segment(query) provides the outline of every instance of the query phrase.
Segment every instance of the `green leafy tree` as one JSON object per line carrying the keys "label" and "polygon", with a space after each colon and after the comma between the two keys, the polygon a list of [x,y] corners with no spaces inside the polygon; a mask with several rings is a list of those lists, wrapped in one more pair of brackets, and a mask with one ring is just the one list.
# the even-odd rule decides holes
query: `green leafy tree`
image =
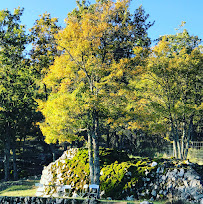
{"label": "green leafy tree", "polygon": [[136,84],[134,83],[137,90],[137,95],[142,103],[141,107],[146,117],[144,118],[145,125],[155,133],[168,134],[169,139],[173,140],[174,148],[174,155],[176,158],[187,159],[189,144],[192,138],[192,134],[195,123],[199,123],[202,112],[202,92],[201,88],[202,78],[203,56],[201,51],[200,40],[195,36],[190,36],[186,30],[185,30],[174,35],[170,35],[164,36],[152,50],[152,52],[148,60],[148,68]]}
{"label": "green leafy tree", "polygon": [[[109,1],[99,1],[95,4],[89,5],[84,1],[78,2],[78,8],[69,14],[66,23],[66,28],[60,31],[57,38],[58,47],[63,53],[60,57],[56,58],[47,75],[44,79],[44,83],[52,90],[47,101],[39,101],[39,108],[45,117],[45,121],[40,124],[41,130],[46,137],[46,141],[50,143],[52,142],[68,140],[74,140],[77,133],[86,130],[88,134],[89,157],[90,169],[90,182],[99,184],[100,169],[99,162],[99,139],[101,135],[100,128],[104,121],[107,125],[109,120],[115,119],[120,111],[124,112],[126,101],[125,93],[127,92],[126,86],[136,73],[137,65],[138,61],[134,62],[133,47],[143,45],[149,44],[149,39],[147,36],[147,30],[152,24],[146,22],[148,16],[145,16],[143,9],[139,8],[133,17],[129,11],[129,1],[123,0],[117,2]],[[125,38],[121,38],[124,34]]]}
{"label": "green leafy tree", "polygon": [[9,180],[9,165],[10,149],[12,144],[13,155],[13,159],[14,179],[17,179],[17,170],[16,163],[15,144],[16,138],[21,135],[20,131],[22,130],[23,126],[29,126],[34,121],[32,113],[34,108],[36,108],[36,104],[32,96],[33,91],[32,82],[30,78],[30,73],[29,64],[25,56],[25,47],[29,41],[29,36],[25,34],[25,29],[23,25],[20,25],[20,18],[24,10],[19,8],[15,9],[13,15],[9,10],[4,10],[0,11],[0,77],[1,81],[0,86],[0,112],[1,122],[0,124],[2,129],[1,134],[2,139],[4,142],[4,151],[5,149],[4,164],[5,180]]}
{"label": "green leafy tree", "polygon": [[[53,64],[55,57],[59,56],[60,52],[57,48],[55,36],[61,28],[57,25],[58,21],[57,17],[53,19],[49,13],[45,13],[39,16],[40,18],[36,20],[34,25],[30,30],[32,38],[32,48],[29,54],[30,54],[30,58],[32,67],[32,71],[33,81],[35,82],[36,86],[36,93],[35,98],[45,100],[47,100],[50,90],[48,90],[46,85],[43,81],[44,76],[47,74],[49,67]],[[54,161],[55,159],[55,149],[54,144],[50,144],[50,150],[52,151],[53,159]],[[42,139],[44,140],[43,136]]]}
{"label": "green leafy tree", "polygon": [[32,80],[36,82],[38,92],[37,97],[43,98],[46,100],[48,96],[48,91],[45,84],[43,83],[42,82],[44,77],[47,73],[50,65],[52,65],[55,57],[60,55],[60,53],[57,49],[55,34],[57,34],[61,27],[57,25],[58,21],[57,17],[53,19],[49,13],[43,13],[45,14],[38,16],[40,17],[37,21],[36,19],[34,26],[30,29],[31,33],[32,41],[32,48],[29,54],[30,54],[31,63],[33,67],[33,72],[32,74],[34,79]]}

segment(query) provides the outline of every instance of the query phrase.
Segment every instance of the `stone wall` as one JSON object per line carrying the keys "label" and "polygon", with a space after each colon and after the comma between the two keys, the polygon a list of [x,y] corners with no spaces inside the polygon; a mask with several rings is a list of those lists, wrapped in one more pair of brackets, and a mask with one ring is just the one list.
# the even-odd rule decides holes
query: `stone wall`
{"label": "stone wall", "polygon": [[96,201],[93,202],[87,199],[86,200],[72,199],[55,198],[51,198],[33,197],[8,197],[4,196],[6,197],[0,197],[0,203],[3,204],[37,204],[87,204],[92,203],[90,204],[95,204],[98,202]]}
{"label": "stone wall", "polygon": [[[115,182],[114,189],[120,181],[120,187],[117,186],[117,190],[124,200],[146,199],[155,200],[165,199],[174,200],[180,199],[192,202],[203,202],[203,192],[202,179],[199,174],[195,170],[195,165],[187,161],[175,160],[161,160],[156,162],[147,158],[145,161],[131,161],[118,163],[114,165],[107,165],[101,169],[101,180],[104,175],[105,174],[104,170],[109,173],[105,179],[101,181],[101,194],[103,198],[116,200],[121,198],[108,196],[107,191],[105,191],[103,182],[107,182],[107,188],[110,188],[110,184],[111,178],[115,177],[116,184]],[[75,149],[71,149],[65,152],[57,161],[44,168],[40,183],[44,185],[43,189],[39,188],[36,196],[53,197],[58,197],[59,195],[56,188],[52,187],[46,187],[46,185],[56,184],[57,185],[63,185],[67,180],[72,186],[76,186],[78,187],[73,189],[72,196],[76,198],[79,194],[82,187],[87,181],[82,178],[80,174],[73,173],[73,169],[76,168],[75,162],[72,169],[66,169],[66,165],[68,164],[68,160],[72,160],[79,150]],[[123,174],[122,165],[123,164],[125,170],[122,179],[116,177],[116,174],[117,172],[121,175]],[[83,172],[84,166],[81,169],[87,180],[88,176]],[[75,179],[79,178],[77,182],[73,182],[73,178]],[[74,161],[79,163],[83,161]]]}
{"label": "stone wall", "polygon": [[[105,202],[92,199],[87,199],[83,200],[79,199],[73,199],[55,198],[51,198],[33,197],[10,197],[4,196],[6,197],[0,197],[0,203],[3,204],[100,204],[98,203],[105,204],[118,204],[118,202],[109,202],[107,201]],[[127,204],[127,202],[119,202],[119,204]],[[142,203],[145,204],[150,204],[148,203]]]}
{"label": "stone wall", "polygon": [[[51,193],[50,190],[47,195],[45,192],[50,184],[53,184],[54,175],[53,174],[53,170],[55,170],[56,174],[56,180],[55,185],[63,185],[62,179],[63,181],[63,176],[60,170],[61,167],[63,169],[64,166],[66,166],[66,162],[65,162],[67,159],[70,160],[77,154],[78,149],[76,148],[72,148],[72,149],[65,151],[61,157],[54,162],[51,163],[47,166],[45,166],[42,172],[42,174],[40,182],[43,186],[44,187],[40,187],[37,189],[36,196],[42,196],[49,197],[49,195],[52,195],[52,197],[59,197],[57,190],[56,193],[54,188],[51,189]],[[55,165],[55,169],[54,167]]]}
{"label": "stone wall", "polygon": [[155,173],[147,175],[147,177],[143,178],[144,182],[144,186],[146,186],[145,190],[140,194],[143,198],[148,195],[151,194],[152,198],[158,200],[162,195],[167,198],[171,200],[173,199],[178,200],[178,199],[190,201],[194,202],[198,202],[203,201],[203,188],[201,179],[199,175],[194,171],[192,167],[188,168],[187,170],[182,167],[181,168],[167,169],[166,166],[168,164],[162,164],[162,166],[158,167]]}

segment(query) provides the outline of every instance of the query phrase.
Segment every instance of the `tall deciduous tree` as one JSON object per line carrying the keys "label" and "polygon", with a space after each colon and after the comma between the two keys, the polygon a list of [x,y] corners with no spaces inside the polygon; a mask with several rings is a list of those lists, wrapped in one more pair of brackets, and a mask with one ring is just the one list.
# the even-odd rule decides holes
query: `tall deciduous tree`
{"label": "tall deciduous tree", "polygon": [[129,11],[129,0],[120,0],[116,2],[110,1],[99,1],[95,4],[89,5],[84,1],[78,3],[78,8],[69,14],[66,23],[66,28],[58,33],[58,48],[64,52],[60,57],[56,58],[54,64],[45,78],[44,83],[51,88],[52,92],[46,102],[39,101],[39,107],[45,117],[45,121],[39,125],[48,142],[52,142],[57,140],[61,141],[69,139],[74,139],[74,135],[81,130],[86,130],[88,133],[90,176],[91,183],[95,183],[99,184],[100,169],[99,162],[99,143],[101,120],[106,121],[117,118],[116,114],[123,112],[126,105],[126,98],[127,86],[129,82],[136,73],[137,66],[137,62],[134,58],[133,51],[133,47],[138,46],[148,46],[150,41],[147,35],[147,30],[153,23],[146,23],[148,16],[144,14],[144,10],[140,7],[132,16]]}
{"label": "tall deciduous tree", "polygon": [[164,36],[159,42],[158,45],[153,48],[152,53],[148,60],[148,70],[143,74],[141,80],[136,84],[136,88],[144,93],[141,97],[141,101],[145,103],[141,106],[146,114],[148,121],[148,126],[155,132],[163,133],[170,132],[169,138],[173,140],[174,148],[174,156],[177,158],[186,159],[188,153],[189,143],[192,138],[191,135],[193,130],[194,124],[200,121],[202,110],[202,92],[201,88],[202,80],[203,56],[201,51],[200,40],[195,36],[190,36],[188,32],[185,30],[175,35]]}

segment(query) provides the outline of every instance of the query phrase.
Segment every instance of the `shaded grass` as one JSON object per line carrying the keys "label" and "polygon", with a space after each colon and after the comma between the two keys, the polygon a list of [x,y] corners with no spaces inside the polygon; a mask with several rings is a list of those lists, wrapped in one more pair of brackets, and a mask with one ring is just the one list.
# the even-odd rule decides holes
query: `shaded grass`
{"label": "shaded grass", "polygon": [[40,182],[37,180],[29,180],[25,181],[19,180],[21,181],[15,181],[5,182],[1,183],[0,188],[0,196],[20,196],[24,197],[29,196],[35,196],[35,195],[37,188],[35,187],[35,183]]}
{"label": "shaded grass", "polygon": [[203,148],[201,149],[194,149],[190,148],[188,154],[188,158],[190,162],[197,163],[200,165],[203,165]]}
{"label": "shaded grass", "polygon": [[18,196],[22,197],[31,196],[35,196],[36,190],[36,188],[32,187],[33,188],[28,188],[28,186],[24,186],[20,185],[18,186],[12,186],[0,192],[0,196]]}

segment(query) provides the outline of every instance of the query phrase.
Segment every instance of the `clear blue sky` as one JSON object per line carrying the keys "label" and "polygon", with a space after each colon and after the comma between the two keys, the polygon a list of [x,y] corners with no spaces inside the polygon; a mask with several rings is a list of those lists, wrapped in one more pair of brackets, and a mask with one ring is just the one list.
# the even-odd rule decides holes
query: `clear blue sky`
{"label": "clear blue sky", "polygon": [[[180,25],[182,21],[186,21],[185,27],[189,32],[190,34],[199,36],[199,38],[203,39],[203,0],[132,0],[130,7],[132,12],[142,4],[146,12],[146,13],[150,14],[150,21],[155,20],[155,25],[149,29],[149,35],[152,39],[156,39],[161,35],[169,34],[173,34],[177,31],[174,30]],[[19,6],[25,8],[24,13],[22,19],[22,24],[26,24],[27,28],[31,28],[33,24],[40,14],[42,14],[46,11],[51,14],[52,17],[58,17],[60,25],[64,27],[64,20],[69,12],[73,10],[76,6],[75,0],[0,0],[0,10],[8,8],[8,10],[12,11]],[[90,0],[91,4],[95,2],[95,0]]]}

